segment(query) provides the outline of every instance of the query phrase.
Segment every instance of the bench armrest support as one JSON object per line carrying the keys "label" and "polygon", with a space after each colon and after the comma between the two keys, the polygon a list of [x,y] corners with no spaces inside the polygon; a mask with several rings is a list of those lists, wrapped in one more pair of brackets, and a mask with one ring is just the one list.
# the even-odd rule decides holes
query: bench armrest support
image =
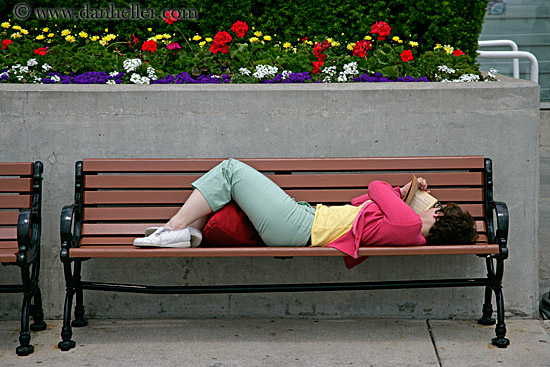
{"label": "bench armrest support", "polygon": [[17,232],[18,250],[17,263],[22,266],[33,262],[40,244],[40,220],[36,209],[22,209],[19,214],[18,219]]}
{"label": "bench armrest support", "polygon": [[[497,224],[495,232],[490,234],[493,238],[495,243],[499,244],[500,252],[500,256],[504,259],[508,258],[507,240],[508,236],[509,224],[509,215],[507,205],[503,202],[494,202],[494,207],[492,208],[496,216],[496,224]],[[493,215],[492,211],[490,214]]]}

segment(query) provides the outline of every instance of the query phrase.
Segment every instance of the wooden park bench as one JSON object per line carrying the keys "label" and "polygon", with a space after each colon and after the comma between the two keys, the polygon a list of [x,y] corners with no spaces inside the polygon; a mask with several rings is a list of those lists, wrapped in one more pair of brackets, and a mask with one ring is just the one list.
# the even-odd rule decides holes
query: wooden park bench
{"label": "wooden park bench", "polygon": [[[4,265],[17,265],[20,269],[22,280],[20,284],[0,285],[0,293],[22,293],[23,297],[20,334],[19,338],[20,344],[16,349],[16,353],[22,357],[33,353],[34,347],[30,343],[31,337],[30,330],[35,331],[45,330],[47,325],[44,321],[41,296],[39,285],[41,217],[41,199],[43,166],[41,162],[29,162],[27,163],[0,163],[0,262]],[[29,327],[29,318],[31,314],[34,321]]]}
{"label": "wooden park bench", "polygon": [[[298,201],[335,205],[349,203],[351,199],[365,193],[369,183],[374,180],[383,180],[395,186],[403,185],[411,179],[413,173],[428,180],[432,194],[442,202],[455,202],[474,216],[480,236],[478,242],[472,245],[363,247],[358,251],[360,256],[439,255],[473,255],[472,260],[482,257],[486,262],[488,275],[483,278],[445,279],[303,284],[273,284],[166,286],[119,284],[81,280],[82,261],[93,258],[271,257],[278,258],[292,257],[343,256],[338,250],[331,248],[295,247],[208,247],[207,243],[195,248],[137,248],[132,245],[133,238],[142,237],[146,227],[163,225],[176,212],[191,192],[191,183],[223,159],[88,159],[76,164],[75,204],[64,207],[61,217],[61,260],[64,265],[67,288],[62,336],[59,348],[65,351],[76,346],[72,338],[71,317],[73,298],[76,294],[75,319],[72,326],[83,326],[87,324],[83,303],[83,290],[94,290],[165,294],[329,291],[445,287],[485,286],[485,297],[480,324],[496,324],[496,336],[491,342],[500,347],[507,347],[502,290],[503,263],[507,256],[508,214],[506,204],[493,201],[492,162],[482,156],[462,156],[455,157],[330,158],[304,158],[240,159],[269,177]],[[492,319],[492,293],[496,299],[497,320]]]}

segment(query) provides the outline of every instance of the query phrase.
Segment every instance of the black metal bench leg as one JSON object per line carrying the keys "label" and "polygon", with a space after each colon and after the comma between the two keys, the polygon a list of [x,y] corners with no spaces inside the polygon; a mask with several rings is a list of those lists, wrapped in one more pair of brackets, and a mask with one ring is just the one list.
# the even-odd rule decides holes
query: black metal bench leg
{"label": "black metal bench leg", "polygon": [[483,305],[482,312],[482,316],[478,321],[479,324],[484,325],[493,325],[497,322],[496,321],[492,316],[493,312],[492,303],[492,296],[493,292],[491,288],[492,287],[487,286],[485,289],[485,301]]}
{"label": "black metal bench leg", "polygon": [[33,319],[33,323],[29,326],[31,331],[41,331],[46,330],[47,326],[46,322],[44,320],[44,314],[43,310],[41,292],[39,286],[40,255],[39,253],[33,267],[32,281],[33,285],[33,301],[34,301],[31,305],[31,314]]}
{"label": "black metal bench leg", "polygon": [[[72,325],[74,327],[84,327],[88,325],[88,321],[85,317],[85,309],[83,305],[83,291],[79,286],[75,292],[76,296],[75,315],[75,320],[73,320]],[[75,263],[74,278],[80,281],[81,261],[77,260]]]}
{"label": "black metal bench leg", "polygon": [[30,306],[32,295],[28,293],[25,293],[23,301],[22,309],[21,324],[21,329],[20,333],[19,338],[20,345],[16,349],[17,355],[22,356],[28,356],[34,352],[34,346],[30,344],[31,337],[29,329]]}
{"label": "black metal bench leg", "polygon": [[76,343],[72,339],[71,315],[72,307],[72,302],[75,291],[74,281],[71,266],[70,260],[63,261],[66,284],[66,295],[64,307],[64,313],[63,324],[61,334],[62,340],[58,344],[59,349],[62,351],[67,351],[75,347]]}
{"label": "black metal bench leg", "polygon": [[504,303],[503,298],[502,287],[498,286],[495,290],[495,294],[497,313],[497,322],[495,330],[496,337],[492,339],[492,344],[500,348],[506,348],[510,343],[509,339],[505,338],[506,334],[506,326],[504,320]]}

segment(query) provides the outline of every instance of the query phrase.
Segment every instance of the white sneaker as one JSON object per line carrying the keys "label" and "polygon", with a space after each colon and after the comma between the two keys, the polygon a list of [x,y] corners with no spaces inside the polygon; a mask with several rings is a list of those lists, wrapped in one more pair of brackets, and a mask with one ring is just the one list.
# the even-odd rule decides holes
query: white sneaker
{"label": "white sneaker", "polygon": [[[200,244],[203,238],[202,233],[200,230],[193,227],[188,227],[188,228],[190,235],[190,239],[191,247],[198,247]],[[150,227],[145,230],[145,237],[147,237],[151,235],[162,227]],[[137,239],[135,240],[139,240],[141,239]]]}
{"label": "white sneaker", "polygon": [[173,230],[169,228],[159,227],[156,231],[147,237],[137,238],[134,240],[133,245],[139,247],[152,247],[175,248],[186,248],[191,247],[191,239],[190,232],[188,228],[181,230]]}

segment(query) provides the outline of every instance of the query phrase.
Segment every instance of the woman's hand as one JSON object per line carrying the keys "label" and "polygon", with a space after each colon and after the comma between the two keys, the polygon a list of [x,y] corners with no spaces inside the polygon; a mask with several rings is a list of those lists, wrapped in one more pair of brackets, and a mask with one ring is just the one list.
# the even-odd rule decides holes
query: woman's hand
{"label": "woman's hand", "polygon": [[[418,184],[418,188],[421,190],[429,191],[427,190],[428,186],[426,179],[425,179],[422,177],[418,177],[417,180]],[[404,197],[407,193],[409,190],[412,183],[412,181],[411,181],[407,183],[407,184],[400,188],[401,193],[401,197]]]}

